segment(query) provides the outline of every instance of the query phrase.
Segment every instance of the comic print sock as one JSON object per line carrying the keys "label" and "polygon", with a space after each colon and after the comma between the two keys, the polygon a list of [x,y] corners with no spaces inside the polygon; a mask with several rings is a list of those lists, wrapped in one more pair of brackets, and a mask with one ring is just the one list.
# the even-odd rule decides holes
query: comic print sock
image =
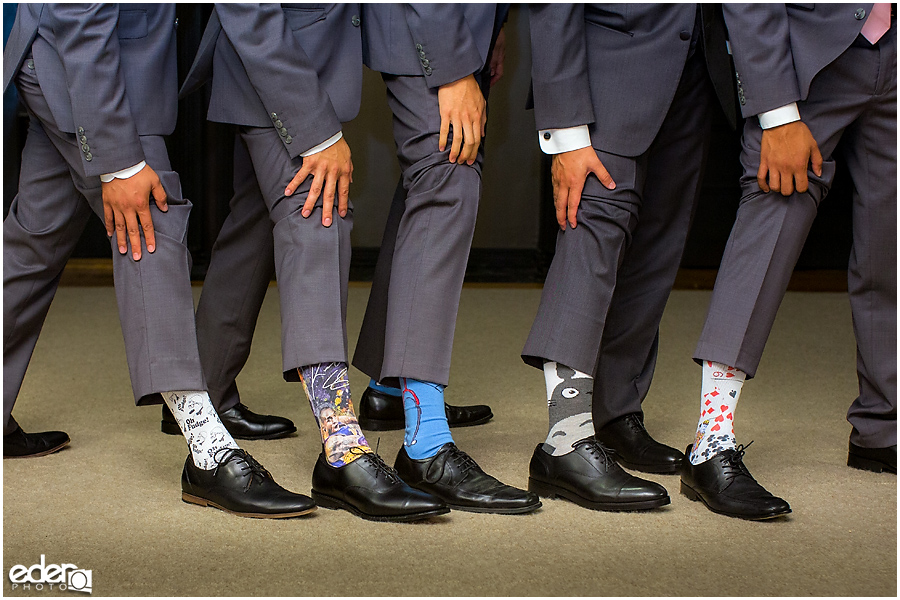
{"label": "comic print sock", "polygon": [[173,415],[187,441],[195,467],[204,470],[210,470],[218,466],[214,455],[220,450],[226,448],[240,448],[221,422],[206,391],[172,391],[162,393],[163,400]]}
{"label": "comic print sock", "polygon": [[546,361],[544,367],[549,415],[549,429],[547,438],[543,445],[544,450],[554,456],[560,456],[571,452],[575,443],[585,438],[593,436],[595,432],[592,419],[592,405],[593,377],[553,361]]}
{"label": "comic print sock", "polygon": [[420,460],[433,457],[444,444],[454,441],[450,432],[445,410],[443,390],[444,386],[438,384],[400,377],[405,417],[405,427],[404,446],[409,457],[415,460]]}
{"label": "comic print sock", "polygon": [[381,385],[373,379],[371,379],[368,387],[386,395],[397,397],[401,397],[402,393],[400,389],[388,386]]}
{"label": "comic print sock", "polygon": [[332,362],[306,366],[297,369],[320,430],[326,459],[329,464],[335,467],[340,467],[351,463],[363,454],[372,452],[357,420],[351,399],[347,363],[336,363]]}
{"label": "comic print sock", "polygon": [[697,431],[690,458],[691,464],[696,465],[704,462],[724,450],[734,448],[736,443],[733,427],[734,413],[746,375],[743,371],[723,364],[710,361],[703,361],[701,396],[701,411]]}

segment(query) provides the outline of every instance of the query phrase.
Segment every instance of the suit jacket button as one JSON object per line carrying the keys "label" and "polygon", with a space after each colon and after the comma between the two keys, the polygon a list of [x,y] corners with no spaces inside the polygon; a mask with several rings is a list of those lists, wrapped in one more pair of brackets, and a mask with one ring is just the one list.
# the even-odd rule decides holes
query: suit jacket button
{"label": "suit jacket button", "polygon": [[856,11],[854,17],[855,15],[856,20],[862,20],[864,19],[866,15],[866,11],[862,8],[858,8]]}
{"label": "suit jacket button", "polygon": [[88,153],[90,153],[90,146],[86,144],[83,144],[82,147],[83,152]]}
{"label": "suit jacket button", "polygon": [[279,130],[280,135],[282,136],[286,136],[288,133],[287,129],[283,127],[282,126]]}
{"label": "suit jacket button", "polygon": [[271,118],[273,121],[277,119],[278,117],[277,113],[273,112],[272,114],[271,112]]}
{"label": "suit jacket button", "polygon": [[351,22],[354,27],[359,27],[360,25],[360,19],[358,15],[353,15],[351,19]]}
{"label": "suit jacket button", "polygon": [[289,145],[292,141],[292,136],[288,135],[284,138],[284,142]]}
{"label": "suit jacket button", "polygon": [[546,132],[543,134],[543,138],[546,140],[550,140],[551,138],[551,134],[550,132]]}
{"label": "suit jacket button", "polygon": [[683,41],[687,41],[691,39],[691,33],[687,31],[681,31],[679,35],[680,39]]}
{"label": "suit jacket button", "polygon": [[179,23],[179,21],[177,17],[174,21],[174,28],[177,30]]}
{"label": "suit jacket button", "polygon": [[83,144],[87,143],[87,139],[86,136],[82,135],[81,134],[80,139],[81,143]]}
{"label": "suit jacket button", "polygon": [[80,135],[84,134],[85,131],[83,127],[79,127],[77,130],[78,134]]}
{"label": "suit jacket button", "polygon": [[92,154],[89,152],[87,152],[85,156],[85,160],[89,162],[92,161]]}
{"label": "suit jacket button", "polygon": [[432,74],[433,70],[431,67],[425,67],[424,72],[425,70],[425,74],[429,76]]}
{"label": "suit jacket button", "polygon": [[428,67],[430,65],[430,61],[427,59],[423,59],[422,58],[421,63],[424,67]]}
{"label": "suit jacket button", "polygon": [[423,50],[423,46],[422,45],[417,43],[415,46],[416,50],[420,52],[420,54]]}
{"label": "suit jacket button", "polygon": [[283,127],[283,122],[280,120],[276,120],[274,124],[275,124],[275,127],[280,129],[281,128]]}
{"label": "suit jacket button", "polygon": [[27,68],[33,70],[34,70],[34,61],[30,59],[26,62],[26,64]]}

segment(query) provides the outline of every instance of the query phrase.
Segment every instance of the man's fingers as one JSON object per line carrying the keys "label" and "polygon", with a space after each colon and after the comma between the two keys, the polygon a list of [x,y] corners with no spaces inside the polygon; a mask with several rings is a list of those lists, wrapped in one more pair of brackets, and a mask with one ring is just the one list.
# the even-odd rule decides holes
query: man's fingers
{"label": "man's fingers", "polygon": [[449,116],[442,114],[441,116],[441,120],[439,138],[439,149],[441,152],[445,151],[447,138],[449,133],[450,123]]}
{"label": "man's fingers", "polygon": [[[590,171],[594,173],[600,181],[603,186],[611,190],[616,188],[616,184],[607,170],[598,157],[596,163],[590,165]],[[580,197],[580,190],[579,192],[579,199]]]}
{"label": "man's fingers", "polygon": [[116,211],[114,217],[115,228],[117,244],[120,254],[127,254],[127,243],[126,222],[125,215],[120,211]]}
{"label": "man's fingers", "polygon": [[336,181],[336,172],[329,170],[325,176],[325,183],[323,193],[323,209],[322,222],[323,226],[328,227],[331,225],[333,218],[333,211]]}
{"label": "man's fingers", "polygon": [[134,260],[140,260],[141,256],[141,242],[140,233],[141,229],[136,212],[130,212],[125,215],[126,228],[128,239],[130,244]]}
{"label": "man's fingers", "polygon": [[782,172],[780,175],[780,189],[783,196],[789,196],[793,193],[794,189],[794,180],[795,174],[788,171],[789,172]]}
{"label": "man's fingers", "polygon": [[449,160],[451,163],[456,162],[460,154],[464,137],[464,133],[462,125],[455,121],[452,124],[452,137],[451,148],[449,156]]}
{"label": "man's fingers", "polygon": [[305,202],[301,211],[302,216],[305,218],[309,217],[313,209],[315,204],[321,193],[324,182],[325,174],[321,171],[320,171],[313,174],[313,180]]}
{"label": "man's fingers", "polygon": [[155,232],[150,211],[149,204],[144,206],[142,210],[137,213],[140,225],[143,232],[144,238],[148,252],[152,253],[156,250],[155,239]]}
{"label": "man's fingers", "polygon": [[[312,161],[304,159],[301,168],[291,181],[290,181],[285,190],[285,196],[291,196],[296,190],[306,179],[310,174],[312,168],[311,163]],[[304,218],[308,216],[308,214],[304,214]]]}
{"label": "man's fingers", "polygon": [[816,144],[814,144],[811,149],[811,157],[812,169],[815,174],[820,177],[822,176],[823,158]]}
{"label": "man's fingers", "polygon": [[559,185],[555,199],[556,217],[559,225],[564,232],[566,228],[566,224],[568,195],[568,188],[562,185]]}
{"label": "man's fingers", "polygon": [[351,172],[346,172],[341,174],[338,184],[339,206],[339,214],[342,218],[347,216],[349,201],[349,191],[351,180]]}
{"label": "man's fingers", "polygon": [[770,187],[767,181],[768,168],[766,162],[761,162],[758,171],[757,176],[757,180],[759,188],[764,192],[768,193],[770,191]]}
{"label": "man's fingers", "polygon": [[798,170],[794,178],[795,185],[794,188],[796,192],[803,193],[808,190],[808,178],[806,169],[805,168],[801,170]]}
{"label": "man's fingers", "polygon": [[112,207],[104,202],[103,208],[104,210],[104,221],[106,232],[108,237],[111,237],[115,232],[115,224],[114,213]]}
{"label": "man's fingers", "polygon": [[577,224],[576,215],[584,185],[584,181],[583,180],[570,186],[567,197],[567,220],[571,227],[575,228]]}
{"label": "man's fingers", "polygon": [[780,192],[782,184],[781,182],[780,173],[776,170],[773,169],[768,171],[768,186],[771,191]]}
{"label": "man's fingers", "polygon": [[465,162],[470,165],[474,163],[480,142],[480,136],[475,122],[468,122],[465,127],[463,151],[458,162],[461,164]]}
{"label": "man's fingers", "polygon": [[151,193],[158,208],[163,212],[167,212],[168,208],[167,203],[167,195],[161,183],[157,178],[156,184],[151,187]]}

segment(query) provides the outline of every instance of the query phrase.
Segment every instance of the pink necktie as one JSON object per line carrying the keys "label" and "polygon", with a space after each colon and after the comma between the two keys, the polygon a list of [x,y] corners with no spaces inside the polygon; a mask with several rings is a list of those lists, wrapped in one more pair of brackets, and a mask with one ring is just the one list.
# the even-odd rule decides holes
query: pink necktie
{"label": "pink necktie", "polygon": [[861,30],[861,34],[870,42],[874,44],[889,30],[891,21],[891,10],[890,3],[875,3],[866,21]]}

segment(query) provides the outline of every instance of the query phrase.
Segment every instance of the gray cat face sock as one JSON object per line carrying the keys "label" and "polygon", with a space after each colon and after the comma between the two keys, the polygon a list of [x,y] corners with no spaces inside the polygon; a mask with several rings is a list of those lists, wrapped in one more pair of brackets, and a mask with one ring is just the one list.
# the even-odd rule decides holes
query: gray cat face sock
{"label": "gray cat face sock", "polygon": [[549,431],[543,449],[554,456],[564,455],[572,451],[574,444],[580,440],[595,435],[592,417],[592,404],[593,378],[586,374],[552,361],[544,362],[544,370],[547,392],[549,416]]}

